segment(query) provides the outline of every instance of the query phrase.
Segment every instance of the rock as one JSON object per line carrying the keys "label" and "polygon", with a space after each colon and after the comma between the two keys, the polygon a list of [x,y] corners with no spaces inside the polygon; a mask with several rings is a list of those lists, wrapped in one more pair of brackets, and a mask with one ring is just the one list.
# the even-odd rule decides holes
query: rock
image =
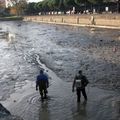
{"label": "rock", "polygon": [[3,117],[11,115],[9,111],[5,108],[4,108],[2,104],[0,102],[0,118]]}
{"label": "rock", "polygon": [[16,100],[15,100],[12,102],[16,102]]}
{"label": "rock", "polygon": [[17,116],[10,115],[12,114],[0,103],[0,120],[23,120],[23,119]]}

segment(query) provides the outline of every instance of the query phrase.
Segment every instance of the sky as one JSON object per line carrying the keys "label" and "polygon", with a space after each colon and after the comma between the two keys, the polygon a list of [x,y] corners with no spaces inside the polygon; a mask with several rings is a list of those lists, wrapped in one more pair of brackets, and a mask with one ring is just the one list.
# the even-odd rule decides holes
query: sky
{"label": "sky", "polygon": [[29,2],[38,2],[43,0],[29,0]]}

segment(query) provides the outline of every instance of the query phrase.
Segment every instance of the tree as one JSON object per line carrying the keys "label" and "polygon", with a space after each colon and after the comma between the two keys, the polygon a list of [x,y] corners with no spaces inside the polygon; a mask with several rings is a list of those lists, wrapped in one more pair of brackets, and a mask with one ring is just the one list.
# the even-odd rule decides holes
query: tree
{"label": "tree", "polygon": [[55,9],[55,10],[59,10],[59,6],[60,0],[51,0],[53,1],[53,5]]}
{"label": "tree", "polygon": [[[93,10],[93,5],[96,9],[99,14],[100,13],[103,11],[102,4],[104,0],[88,0],[91,4]],[[95,6],[96,6],[97,7],[95,7]]]}
{"label": "tree", "polygon": [[103,0],[88,0],[90,3],[94,4],[98,4],[103,3]]}
{"label": "tree", "polygon": [[48,3],[48,7],[49,7],[51,11],[53,11],[55,7],[55,1],[57,0],[49,0]]}
{"label": "tree", "polygon": [[85,0],[74,0],[77,5],[80,5],[85,3]]}
{"label": "tree", "polygon": [[42,7],[45,14],[46,14],[46,13],[49,9],[49,8],[48,4],[49,0],[46,0],[42,1]]}
{"label": "tree", "polygon": [[107,2],[105,3],[111,2],[111,0],[103,0],[103,2]]}
{"label": "tree", "polygon": [[42,2],[39,2],[35,4],[35,7],[36,11],[41,12],[43,11]]}
{"label": "tree", "polygon": [[75,1],[73,0],[64,0],[64,1],[65,8],[66,6],[68,10],[74,8],[72,7],[76,6]]}
{"label": "tree", "polygon": [[82,7],[83,9],[81,10],[84,10],[86,14],[86,12],[88,0],[74,0],[77,5]]}
{"label": "tree", "polygon": [[64,0],[60,0],[59,3],[59,8],[62,12],[63,10],[65,15],[66,11],[65,13],[66,10],[66,6],[65,8]]}
{"label": "tree", "polygon": [[14,8],[15,6],[17,13],[17,15],[22,15],[23,14],[25,9],[26,9],[27,5],[27,0],[11,0],[11,1],[13,5]]}
{"label": "tree", "polygon": [[26,13],[29,14],[35,14],[36,13],[35,4],[37,3],[33,2],[31,4],[30,2],[27,6],[27,8]]}

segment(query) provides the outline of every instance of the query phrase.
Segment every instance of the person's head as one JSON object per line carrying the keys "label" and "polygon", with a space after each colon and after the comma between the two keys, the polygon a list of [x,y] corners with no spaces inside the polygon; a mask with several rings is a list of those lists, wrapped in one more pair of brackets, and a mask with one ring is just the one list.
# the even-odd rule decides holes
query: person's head
{"label": "person's head", "polygon": [[40,74],[44,74],[42,73],[44,72],[41,68],[40,73]]}
{"label": "person's head", "polygon": [[78,73],[81,74],[82,74],[82,70],[79,70]]}

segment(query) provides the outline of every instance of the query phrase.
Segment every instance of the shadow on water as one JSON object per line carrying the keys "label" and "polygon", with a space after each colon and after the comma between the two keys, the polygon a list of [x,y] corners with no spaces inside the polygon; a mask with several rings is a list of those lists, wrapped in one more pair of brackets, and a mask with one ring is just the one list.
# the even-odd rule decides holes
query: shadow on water
{"label": "shadow on water", "polygon": [[43,103],[41,100],[41,104],[40,102],[41,106],[39,110],[39,120],[51,120],[50,117],[49,105],[48,101],[43,100],[45,101]]}
{"label": "shadow on water", "polygon": [[73,114],[73,120],[79,120],[79,119],[83,120],[87,119],[87,112],[86,108],[87,102],[86,101],[82,101],[84,102],[77,103],[76,108],[76,110]]}

